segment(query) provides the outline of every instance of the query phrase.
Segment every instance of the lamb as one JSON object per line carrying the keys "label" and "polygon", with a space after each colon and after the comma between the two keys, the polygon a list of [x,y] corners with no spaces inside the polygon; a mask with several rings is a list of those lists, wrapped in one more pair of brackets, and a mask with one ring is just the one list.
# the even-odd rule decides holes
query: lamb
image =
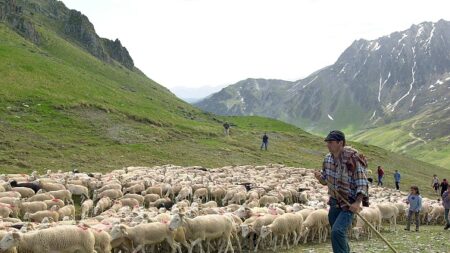
{"label": "lamb", "polygon": [[93,234],[90,230],[81,228],[76,226],[65,225],[29,232],[23,234],[19,232],[10,232],[6,234],[0,242],[0,251],[8,250],[17,247],[20,252],[40,253],[43,252],[74,252],[97,253],[94,249],[95,242],[95,238]]}
{"label": "lamb", "polygon": [[289,249],[289,242],[288,238],[290,233],[294,233],[294,244],[298,243],[297,242],[297,235],[302,233],[302,226],[303,220],[302,216],[297,214],[288,213],[277,217],[272,224],[265,226],[261,227],[261,235],[260,235],[262,239],[266,237],[270,234],[274,235],[272,244],[274,245],[273,251],[276,252],[277,248],[277,242],[279,235],[281,238],[281,249],[283,246],[283,242],[286,241],[287,249]]}
{"label": "lamb", "polygon": [[59,219],[59,213],[55,211],[47,210],[43,211],[39,211],[32,214],[28,213],[25,213],[23,218],[24,220],[28,220],[40,223],[46,217],[51,218],[55,221],[58,221]]}
{"label": "lamb", "polygon": [[[253,240],[251,240],[255,237],[251,235],[260,235],[261,230],[262,226],[269,225],[274,221],[277,216],[275,215],[267,214],[265,215],[259,215],[253,216],[248,219],[246,219],[244,223],[240,225],[242,236],[244,238],[248,237],[250,234],[250,239],[249,243],[253,246]],[[261,239],[258,239],[256,243],[255,252],[256,252],[258,248],[261,241]]]}
{"label": "lamb", "polygon": [[25,187],[13,187],[11,191],[15,192],[19,192],[22,198],[29,198],[35,195],[35,191],[32,189]]}
{"label": "lamb", "polygon": [[47,209],[50,210],[53,206],[57,206],[61,208],[61,207],[65,206],[65,204],[62,200],[58,199],[53,199],[49,200],[44,200],[43,202],[47,205]]}
{"label": "lamb", "polygon": [[52,209],[52,211],[57,211],[59,215],[60,220],[61,219],[67,216],[73,219],[75,219],[75,209],[74,205],[68,205],[61,208],[58,207],[60,206],[54,206]]}
{"label": "lamb", "polygon": [[380,211],[382,219],[389,219],[390,224],[389,228],[392,229],[392,224],[394,227],[394,231],[396,231],[396,219],[398,215],[399,211],[397,207],[394,204],[390,203],[382,203],[384,204],[380,204],[376,205],[376,209],[377,207]]}
{"label": "lamb", "polygon": [[30,213],[34,213],[38,211],[42,211],[47,210],[47,204],[43,202],[36,201],[34,202],[24,202],[20,203],[20,209],[21,215],[23,215],[28,212]]}
{"label": "lamb", "polygon": [[233,222],[230,217],[222,215],[211,215],[199,216],[192,219],[187,218],[182,214],[179,213],[174,215],[169,225],[169,229],[173,231],[182,226],[185,230],[186,240],[192,241],[191,246],[188,253],[192,253],[192,251],[196,245],[199,245],[201,252],[203,252],[203,248],[201,242],[206,240],[206,244],[208,248],[211,240],[221,239],[222,243],[219,252],[221,252],[226,243],[226,247],[224,252],[228,252],[228,249],[230,249],[232,253],[234,250],[231,243],[231,237],[233,229]]}
{"label": "lamb", "polygon": [[170,229],[167,224],[156,222],[154,223],[141,224],[134,227],[129,227],[125,225],[115,225],[110,232],[112,241],[114,240],[125,237],[129,238],[133,243],[136,247],[133,252],[138,252],[144,249],[146,245],[151,245],[158,244],[164,241],[167,241],[172,250],[172,253],[178,250],[179,253],[181,253],[181,249],[179,244],[175,242],[174,237],[174,230]]}
{"label": "lamb", "polygon": [[83,202],[81,206],[81,219],[85,219],[85,218],[89,217],[89,216],[93,210],[94,206],[94,204],[93,200],[89,199]]}

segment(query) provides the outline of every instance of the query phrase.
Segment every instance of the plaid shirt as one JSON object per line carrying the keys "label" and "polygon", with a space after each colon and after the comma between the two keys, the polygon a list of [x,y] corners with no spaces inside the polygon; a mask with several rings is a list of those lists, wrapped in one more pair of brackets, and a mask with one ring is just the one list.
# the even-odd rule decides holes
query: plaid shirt
{"label": "plaid shirt", "polygon": [[[352,203],[356,200],[358,193],[368,197],[368,183],[366,175],[366,169],[361,164],[358,159],[358,151],[349,147],[345,147],[339,159],[334,158],[331,153],[326,155],[323,164],[322,176],[321,178],[323,181],[328,183],[329,193],[330,197],[336,199],[341,208],[349,208],[336,194],[333,190],[334,189],[339,192],[341,196],[351,203]],[[349,171],[349,163],[352,159],[355,165],[354,172]]]}

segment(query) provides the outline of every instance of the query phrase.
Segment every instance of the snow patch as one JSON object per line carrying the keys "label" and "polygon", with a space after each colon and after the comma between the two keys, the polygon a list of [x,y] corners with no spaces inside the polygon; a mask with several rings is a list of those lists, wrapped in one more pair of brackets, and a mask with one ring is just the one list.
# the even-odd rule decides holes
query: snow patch
{"label": "snow patch", "polygon": [[329,119],[334,121],[334,119],[329,113],[328,116]]}
{"label": "snow patch", "polygon": [[394,111],[396,107],[403,99],[409,95],[413,87],[413,85],[415,82],[415,76],[416,60],[416,56],[415,47],[413,47],[412,50],[413,54],[414,64],[411,71],[412,73],[412,80],[410,84],[409,90],[391,106],[391,112],[395,112]]}
{"label": "snow patch", "polygon": [[[437,80],[435,84],[436,85],[440,85],[444,83],[443,81],[439,80]],[[431,87],[431,86],[430,85],[430,87]]]}
{"label": "snow patch", "polygon": [[431,90],[432,89],[436,87],[434,85],[430,85],[429,89]]}
{"label": "snow patch", "polygon": [[403,38],[404,40],[408,35],[407,34],[403,34],[401,39],[399,41],[398,39],[398,44],[399,46],[402,40],[403,42]]}
{"label": "snow patch", "polygon": [[369,118],[370,121],[374,119],[372,118],[374,118],[376,114],[376,110],[375,110],[372,115],[370,119]]}
{"label": "snow patch", "polygon": [[314,80],[312,80],[305,85],[303,85],[303,88],[305,88],[313,82],[318,78],[318,76],[314,76],[316,77],[312,79]]}
{"label": "snow patch", "polygon": [[389,79],[391,75],[391,73],[390,71],[387,78],[384,82],[382,81],[381,72],[380,75],[379,88],[378,97],[378,101],[381,102],[381,92],[386,83]]}

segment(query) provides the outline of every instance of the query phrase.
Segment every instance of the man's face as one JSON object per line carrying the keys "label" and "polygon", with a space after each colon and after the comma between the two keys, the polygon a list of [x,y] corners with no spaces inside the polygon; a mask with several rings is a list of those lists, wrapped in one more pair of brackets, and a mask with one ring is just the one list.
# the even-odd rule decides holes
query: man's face
{"label": "man's face", "polygon": [[342,147],[343,143],[342,141],[327,141],[327,145],[329,152],[334,153],[338,152]]}

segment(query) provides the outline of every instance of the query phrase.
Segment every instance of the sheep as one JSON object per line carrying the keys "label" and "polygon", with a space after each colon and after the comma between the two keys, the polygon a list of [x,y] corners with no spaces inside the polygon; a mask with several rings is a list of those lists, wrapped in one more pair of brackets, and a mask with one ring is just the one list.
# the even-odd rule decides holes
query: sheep
{"label": "sheep", "polygon": [[93,234],[90,230],[81,228],[76,226],[63,225],[26,233],[23,234],[19,232],[10,232],[6,234],[0,242],[0,251],[8,250],[16,246],[20,252],[40,253],[43,252],[76,252],[95,253],[94,247],[95,243],[95,238]]}
{"label": "sheep", "polygon": [[135,206],[139,206],[139,201],[133,198],[123,198],[125,199],[121,199],[120,201],[123,206],[129,206],[130,208],[134,208]]}
{"label": "sheep", "polygon": [[111,207],[111,199],[108,197],[102,197],[97,203],[94,209],[94,215],[98,215],[100,213],[104,211],[110,207]]}
{"label": "sheep", "polygon": [[444,210],[445,210],[443,206],[439,205],[440,206],[432,206],[432,210],[428,213],[427,220],[427,224],[434,220],[436,224],[438,223],[438,219],[440,218],[444,218]]}
{"label": "sheep", "polygon": [[122,186],[119,184],[111,183],[107,183],[109,184],[105,185],[99,189],[95,191],[98,193],[100,193],[106,190],[114,189],[117,190],[121,191],[122,190]]}
{"label": "sheep", "polygon": [[[17,253],[17,249],[14,247],[9,248],[8,250],[2,251],[0,248],[0,252],[7,253]],[[7,233],[7,231],[0,230],[0,242]]]}
{"label": "sheep", "polygon": [[45,192],[53,191],[66,190],[65,186],[61,184],[57,183],[55,183],[43,181],[41,179],[37,179],[39,180],[35,180],[38,182],[39,186],[41,189],[47,191]]}
{"label": "sheep", "polygon": [[95,243],[94,248],[97,253],[110,253],[112,249],[111,244],[112,239],[109,233],[105,231],[92,228],[89,229],[93,232],[93,234],[95,239]]}
{"label": "sheep", "polygon": [[390,203],[382,203],[384,204],[380,204],[376,205],[376,209],[377,207],[380,211],[382,219],[389,219],[390,224],[389,228],[392,229],[392,224],[394,227],[394,231],[396,231],[396,219],[398,215],[399,211],[397,207],[394,204]]}
{"label": "sheep", "polygon": [[54,206],[59,206],[60,208],[64,206],[65,206],[65,204],[62,200],[58,199],[53,199],[49,200],[45,200],[43,201],[47,206],[48,211],[50,209]]}
{"label": "sheep", "polygon": [[139,203],[139,205],[142,205],[144,203],[145,199],[145,197],[141,195],[135,194],[126,194],[121,198],[124,199],[129,198],[136,199]]}
{"label": "sheep", "polygon": [[123,189],[123,193],[140,193],[145,190],[145,188],[144,184],[140,183],[142,184],[136,184],[131,186],[127,188],[125,188]]}
{"label": "sheep", "polygon": [[240,192],[235,193],[231,199],[231,200],[228,201],[228,204],[234,204],[232,203],[241,204],[246,201],[247,196],[246,192],[244,192],[240,191]]}
{"label": "sheep", "polygon": [[38,211],[42,211],[47,210],[47,204],[43,202],[36,201],[34,202],[21,202],[20,205],[20,211],[21,215],[23,215],[28,212],[30,213],[34,213]]}
{"label": "sheep", "polygon": [[297,235],[302,233],[302,227],[303,219],[301,215],[289,213],[277,217],[272,224],[266,226],[262,226],[261,231],[261,236],[260,234],[261,240],[265,238],[270,234],[274,235],[272,244],[274,245],[273,251],[276,252],[277,246],[277,242],[279,235],[281,238],[281,243],[280,247],[283,248],[283,242],[286,241],[287,249],[289,249],[289,242],[288,238],[290,233],[294,233],[294,244],[298,243],[297,242]]}
{"label": "sheep", "polygon": [[70,191],[72,195],[82,196],[84,198],[89,198],[89,189],[86,187],[81,185],[71,184],[67,184],[65,185],[67,189],[68,190]]}
{"label": "sheep", "polygon": [[230,248],[231,252],[234,252],[231,242],[231,237],[233,229],[233,224],[231,218],[226,216],[218,215],[211,215],[199,216],[192,219],[186,218],[183,214],[177,213],[173,217],[169,224],[169,229],[173,231],[182,226],[185,230],[186,240],[192,241],[191,246],[188,253],[191,253],[196,245],[199,245],[201,252],[203,252],[203,248],[201,242],[206,240],[206,244],[209,248],[210,240],[221,239],[222,243],[219,252],[222,252],[222,249],[226,243],[225,253]]}
{"label": "sheep", "polygon": [[107,197],[112,200],[118,199],[122,197],[123,197],[123,193],[119,190],[115,189],[109,189],[104,191],[103,191],[100,193],[98,193],[94,192],[94,196],[93,200],[95,201],[104,197]]}
{"label": "sheep", "polygon": [[266,195],[262,197],[261,197],[259,201],[260,202],[260,206],[264,206],[263,207],[273,203],[278,203],[279,201],[278,197],[274,196],[270,196]]}
{"label": "sheep", "polygon": [[205,200],[205,202],[208,202],[209,200],[209,196],[208,189],[206,188],[200,188],[196,190],[195,191],[193,197],[194,200],[196,200],[200,199],[201,201]]}
{"label": "sheep", "polygon": [[73,205],[68,205],[61,208],[58,207],[60,206],[54,206],[52,209],[52,211],[57,211],[59,215],[60,220],[61,219],[67,216],[73,219],[75,219],[75,206]]}
{"label": "sheep", "polygon": [[153,187],[149,187],[143,192],[146,194],[156,194],[160,197],[164,196],[163,195],[162,192],[162,188],[158,186],[151,186]]}
{"label": "sheep", "polygon": [[150,204],[150,203],[154,202],[160,198],[160,196],[156,194],[146,194],[144,197],[144,202],[145,206],[149,206]]}
{"label": "sheep", "polygon": [[[381,226],[381,214],[378,208],[368,207],[363,207],[362,211],[359,214],[375,227],[375,229],[380,230]],[[364,231],[367,232],[368,238],[369,239],[370,239],[372,235],[372,231],[364,222],[358,215],[356,225],[352,229],[354,233],[356,239],[360,239],[359,238],[360,233]]]}
{"label": "sheep", "polygon": [[49,191],[48,193],[54,197],[54,198],[59,199],[60,199],[66,203],[73,203],[72,197],[72,193],[70,191],[66,190],[58,190],[56,191]]}
{"label": "sheep", "polygon": [[45,211],[40,211],[30,214],[32,213],[25,213],[23,218],[24,220],[28,220],[40,223],[46,217],[51,218],[55,221],[58,221],[59,219],[59,213],[55,211],[47,210],[43,210]]}
{"label": "sheep", "polygon": [[29,198],[35,195],[35,191],[32,189],[25,187],[13,187],[11,191],[15,192],[19,192],[22,198]]}
{"label": "sheep", "polygon": [[10,216],[13,212],[13,211],[10,207],[10,205],[6,204],[0,204],[0,217],[5,218]]}
{"label": "sheep", "polygon": [[181,253],[181,249],[179,244],[175,242],[174,237],[174,230],[170,229],[167,224],[157,222],[153,223],[141,224],[134,227],[129,227],[122,224],[113,226],[113,227],[110,233],[112,241],[124,237],[126,237],[130,239],[136,247],[133,252],[138,252],[143,250],[146,245],[152,245],[167,241],[172,250],[172,253],[178,250],[179,253]]}
{"label": "sheep", "polygon": [[21,192],[7,191],[5,192],[0,192],[0,198],[7,197],[20,198],[22,197],[20,193]]}
{"label": "sheep", "polygon": [[31,202],[36,201],[41,201],[50,200],[54,199],[54,196],[48,193],[39,193],[33,196],[26,200]]}
{"label": "sheep", "polygon": [[9,208],[13,211],[12,215],[14,216],[12,217],[17,217],[19,213],[20,209],[19,210],[20,199],[11,197],[4,197],[0,198],[0,205],[4,204],[8,205]]}
{"label": "sheep", "polygon": [[83,202],[81,206],[81,219],[85,219],[85,218],[89,217],[90,213],[92,212],[94,207],[94,203],[93,200],[89,199]]}
{"label": "sheep", "polygon": [[314,240],[315,232],[317,232],[318,236],[319,243],[323,241],[326,241],[327,229],[328,224],[329,226],[328,215],[328,211],[323,209],[319,209],[310,213],[304,221],[303,224],[304,229],[305,227],[304,234],[304,244],[306,244],[308,236],[311,232],[311,236],[312,240]]}

